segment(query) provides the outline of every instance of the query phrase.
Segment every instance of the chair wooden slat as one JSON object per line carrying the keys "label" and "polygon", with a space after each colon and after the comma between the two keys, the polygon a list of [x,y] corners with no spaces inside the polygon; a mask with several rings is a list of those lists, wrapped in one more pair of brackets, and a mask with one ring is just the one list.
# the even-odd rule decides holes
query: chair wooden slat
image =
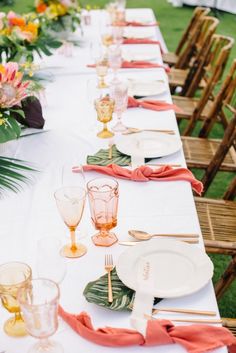
{"label": "chair wooden slat", "polygon": [[218,300],[222,296],[231,284],[236,279],[236,202],[231,201],[236,194],[236,178],[233,179],[224,197],[230,198],[231,200],[223,200],[225,199],[218,200],[206,198],[195,197],[195,202],[206,250],[209,253],[225,255],[232,257],[225,269],[221,277],[215,285],[215,291]]}
{"label": "chair wooden slat", "polygon": [[196,40],[196,33],[200,25],[199,21],[202,17],[207,15],[210,11],[210,9],[208,8],[200,7],[196,7],[191,18],[189,23],[184,32],[180,40],[176,49],[175,53],[170,52],[165,54],[163,54],[163,61],[167,63],[171,66],[173,65],[180,68],[185,68],[188,64],[184,59],[184,52],[186,59],[189,55],[186,53],[190,53],[194,54],[194,50],[193,50]]}

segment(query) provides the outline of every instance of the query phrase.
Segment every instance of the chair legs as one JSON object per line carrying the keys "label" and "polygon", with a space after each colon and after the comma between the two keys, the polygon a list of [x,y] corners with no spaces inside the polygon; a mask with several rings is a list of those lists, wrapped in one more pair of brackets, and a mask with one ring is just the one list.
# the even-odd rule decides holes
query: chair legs
{"label": "chair legs", "polygon": [[231,260],[227,268],[219,280],[215,285],[215,291],[217,300],[219,300],[231,284],[236,277],[236,255],[233,255]]}

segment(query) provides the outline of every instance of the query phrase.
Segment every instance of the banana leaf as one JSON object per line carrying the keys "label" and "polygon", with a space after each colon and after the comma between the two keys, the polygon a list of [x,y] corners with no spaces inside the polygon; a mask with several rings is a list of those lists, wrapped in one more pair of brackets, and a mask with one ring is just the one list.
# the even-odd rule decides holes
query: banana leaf
{"label": "banana leaf", "polygon": [[10,191],[17,192],[21,190],[23,185],[23,184],[27,184],[30,182],[30,178],[24,174],[30,172],[35,172],[36,170],[28,166],[26,162],[16,159],[9,158],[0,156],[0,198],[7,190]]}
{"label": "banana leaf", "polygon": [[109,149],[101,149],[94,155],[87,156],[87,164],[97,165],[106,166],[110,164],[116,164],[120,166],[126,166],[130,165],[131,161],[131,157],[122,153],[118,151],[115,145],[113,145],[112,148],[112,157],[113,158],[109,159]]}
{"label": "banana leaf", "polygon": [[[131,289],[125,286],[118,276],[115,267],[111,272],[112,289],[113,297],[113,302],[111,303],[108,302],[108,274],[103,275],[103,276],[96,280],[87,284],[84,290],[83,294],[88,302],[93,303],[98,305],[112,310],[119,311],[132,310],[133,302],[134,302],[135,292]],[[158,302],[163,299],[157,298],[154,299],[154,304],[158,303]]]}

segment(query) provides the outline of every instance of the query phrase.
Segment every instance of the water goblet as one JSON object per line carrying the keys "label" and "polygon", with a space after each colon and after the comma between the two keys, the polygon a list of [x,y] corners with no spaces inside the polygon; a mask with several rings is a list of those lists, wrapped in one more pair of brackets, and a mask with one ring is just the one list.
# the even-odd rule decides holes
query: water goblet
{"label": "water goblet", "polygon": [[127,130],[127,128],[122,122],[122,116],[123,112],[127,109],[128,101],[128,86],[126,82],[122,81],[114,82],[110,89],[110,93],[115,102],[115,108],[114,110],[117,115],[118,120],[114,127],[112,129],[113,131],[118,132],[123,132]]}
{"label": "water goblet", "polygon": [[59,284],[63,281],[66,273],[66,264],[63,257],[60,255],[59,251],[61,247],[61,243],[59,239],[50,235],[39,240],[37,244],[37,272],[39,277],[43,278],[47,278]]}
{"label": "water goblet", "polygon": [[112,29],[113,41],[115,45],[121,45],[123,42],[124,31],[124,27],[122,26],[113,26]]}
{"label": "water goblet", "polygon": [[63,353],[64,351],[61,345],[54,341],[47,339],[57,331],[58,325],[58,304],[60,293],[58,285],[50,279],[39,278],[31,281],[28,286],[20,289],[18,293],[18,299],[24,316],[26,328],[29,334],[34,337],[40,339],[35,345],[31,347],[28,353]]}
{"label": "water goblet", "polygon": [[112,83],[114,83],[118,81],[117,75],[117,71],[121,68],[122,64],[122,60],[121,49],[119,46],[115,45],[113,46],[111,46],[108,51],[108,58],[109,66],[113,71],[113,76]]}
{"label": "water goblet", "polygon": [[103,246],[108,247],[112,245],[117,242],[117,238],[115,234],[110,232],[112,228],[116,227],[117,223],[117,216],[119,193],[118,186],[119,186],[117,181],[113,179],[105,178],[97,178],[88,182],[87,186],[89,202],[91,214],[91,218],[95,229],[99,230],[99,233],[94,235],[92,238],[93,243],[98,246]]}
{"label": "water goblet", "polygon": [[109,138],[115,136],[113,135],[115,134],[108,130],[107,125],[108,122],[112,120],[112,116],[114,109],[115,101],[108,96],[103,97],[99,99],[95,100],[95,108],[97,112],[97,119],[104,124],[103,130],[98,133],[97,134],[98,137],[103,138]]}
{"label": "water goblet", "polygon": [[111,27],[105,26],[100,29],[101,33],[101,39],[102,43],[105,48],[106,57],[108,55],[108,51],[109,47],[113,44],[113,40],[112,29]]}
{"label": "water goblet", "polygon": [[83,213],[85,204],[86,194],[86,190],[83,188],[75,186],[66,186],[68,187],[63,187],[56,191],[54,195],[59,212],[64,222],[69,229],[70,230],[71,244],[65,245],[61,250],[61,255],[65,257],[72,258],[77,258],[83,256],[87,252],[87,248],[82,244],[76,243],[75,236],[75,232],[81,220]]}
{"label": "water goblet", "polygon": [[108,86],[105,81],[105,79],[104,79],[108,72],[108,61],[106,57],[102,57],[98,59],[97,59],[95,63],[96,67],[96,73],[99,79],[98,82],[98,88],[100,89],[107,88]]}
{"label": "water goblet", "polygon": [[0,295],[3,306],[11,313],[15,313],[15,316],[7,320],[4,325],[4,331],[10,336],[18,337],[27,335],[27,332],[25,328],[25,324],[21,314],[20,306],[17,300],[17,293],[20,288],[27,286],[31,279],[32,275],[31,268],[27,264],[19,262],[11,262],[0,265]]}

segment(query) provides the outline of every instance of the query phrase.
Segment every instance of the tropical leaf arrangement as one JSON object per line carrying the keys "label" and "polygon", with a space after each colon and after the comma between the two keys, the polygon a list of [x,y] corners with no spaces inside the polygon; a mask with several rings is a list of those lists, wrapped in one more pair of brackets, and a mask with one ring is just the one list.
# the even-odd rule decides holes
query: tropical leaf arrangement
{"label": "tropical leaf arrangement", "polygon": [[8,158],[0,156],[0,198],[3,196],[6,191],[7,190],[15,192],[17,192],[22,188],[22,184],[26,184],[31,180],[24,174],[26,173],[36,171],[30,167],[24,162],[16,159]]}
{"label": "tropical leaf arrangement", "polygon": [[77,0],[35,0],[35,10],[41,20],[42,24],[43,24],[44,28],[57,32],[64,31],[68,30],[74,32],[77,28],[80,23],[80,8],[78,4]]}
{"label": "tropical leaf arrangement", "polygon": [[2,143],[15,139],[19,137],[21,132],[21,127],[19,123],[15,120],[14,114],[17,113],[24,118],[24,113],[20,107],[21,101],[29,95],[29,91],[27,89],[29,85],[29,81],[23,81],[23,73],[19,71],[19,65],[13,62],[9,62],[4,65],[0,65],[0,143]]}
{"label": "tropical leaf arrangement", "polygon": [[[118,276],[115,267],[111,272],[112,287],[113,297],[113,302],[111,303],[108,302],[108,274],[103,275],[103,276],[96,280],[88,283],[84,290],[83,294],[88,302],[113,310],[118,311],[132,310],[133,302],[134,302],[135,292],[131,289],[125,286]],[[154,299],[154,304],[158,303],[158,302],[163,299],[157,298]]]}
{"label": "tropical leaf arrangement", "polygon": [[33,56],[35,52],[41,57],[43,53],[48,56],[52,54],[52,50],[58,48],[62,45],[62,42],[51,37],[44,29],[36,14],[32,13],[24,15],[19,15],[11,11],[8,14],[0,13],[0,62],[5,62],[14,61],[18,62],[23,59],[26,61],[33,61]]}

